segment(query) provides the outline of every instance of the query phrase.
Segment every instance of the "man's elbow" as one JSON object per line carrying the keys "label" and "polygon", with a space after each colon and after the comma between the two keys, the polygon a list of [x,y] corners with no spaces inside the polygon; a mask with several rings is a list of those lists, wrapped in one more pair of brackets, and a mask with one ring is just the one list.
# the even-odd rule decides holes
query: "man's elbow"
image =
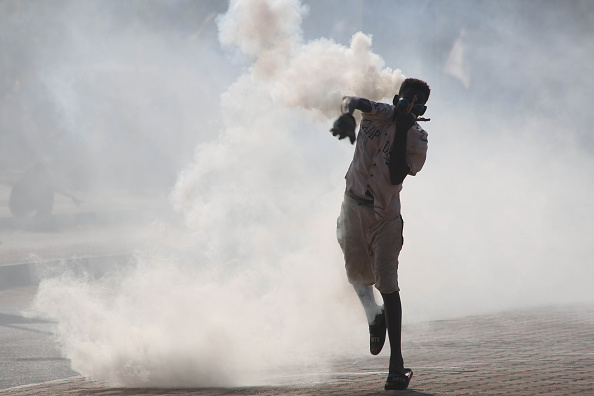
{"label": "man's elbow", "polygon": [[404,180],[410,171],[410,167],[405,163],[401,163],[399,164],[395,164],[390,170],[390,180],[392,185],[397,185],[402,184]]}

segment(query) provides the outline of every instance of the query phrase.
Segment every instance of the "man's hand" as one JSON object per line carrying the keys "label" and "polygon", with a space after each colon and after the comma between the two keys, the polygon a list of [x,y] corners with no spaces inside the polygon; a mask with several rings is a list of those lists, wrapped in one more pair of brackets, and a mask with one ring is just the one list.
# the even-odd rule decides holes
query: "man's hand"
{"label": "man's hand", "polygon": [[339,136],[339,140],[343,140],[346,136],[350,138],[351,144],[355,144],[356,137],[355,132],[356,122],[353,116],[347,113],[342,115],[334,122],[333,127],[330,131],[332,132],[333,136]]}
{"label": "man's hand", "polygon": [[416,120],[416,116],[412,113],[407,113],[403,111],[397,111],[394,118],[394,123],[395,121],[397,131],[402,131],[406,132],[415,124]]}

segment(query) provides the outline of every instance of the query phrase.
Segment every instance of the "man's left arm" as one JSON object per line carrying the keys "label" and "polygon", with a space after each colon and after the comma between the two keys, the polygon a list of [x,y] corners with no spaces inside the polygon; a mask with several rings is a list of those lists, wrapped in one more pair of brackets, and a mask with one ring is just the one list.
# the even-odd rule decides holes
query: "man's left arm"
{"label": "man's left arm", "polygon": [[394,140],[390,155],[389,174],[390,172],[390,181],[392,185],[397,185],[401,184],[410,171],[410,167],[407,160],[408,132],[415,124],[416,116],[411,113],[400,112],[396,114],[394,118],[395,128]]}

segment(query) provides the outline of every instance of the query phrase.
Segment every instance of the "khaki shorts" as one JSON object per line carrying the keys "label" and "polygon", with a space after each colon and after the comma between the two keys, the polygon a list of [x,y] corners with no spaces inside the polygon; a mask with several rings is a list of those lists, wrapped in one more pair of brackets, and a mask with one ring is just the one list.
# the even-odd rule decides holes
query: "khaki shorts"
{"label": "khaki shorts", "polygon": [[359,204],[356,200],[345,195],[342,205],[341,212],[337,222],[337,238],[344,254],[346,271],[348,279],[351,284],[366,285],[374,285],[381,293],[389,293],[400,290],[398,286],[398,257],[403,245],[403,222],[401,216],[388,220],[378,219],[372,207]]}

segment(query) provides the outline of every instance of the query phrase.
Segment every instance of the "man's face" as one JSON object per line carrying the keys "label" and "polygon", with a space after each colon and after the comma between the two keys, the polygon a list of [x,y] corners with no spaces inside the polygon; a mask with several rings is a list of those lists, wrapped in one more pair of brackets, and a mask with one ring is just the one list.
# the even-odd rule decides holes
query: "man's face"
{"label": "man's face", "polygon": [[426,109],[425,104],[427,100],[426,96],[421,90],[414,88],[409,87],[400,93],[398,105],[397,103],[396,107],[397,111],[409,111],[413,113],[418,116],[423,115]]}

